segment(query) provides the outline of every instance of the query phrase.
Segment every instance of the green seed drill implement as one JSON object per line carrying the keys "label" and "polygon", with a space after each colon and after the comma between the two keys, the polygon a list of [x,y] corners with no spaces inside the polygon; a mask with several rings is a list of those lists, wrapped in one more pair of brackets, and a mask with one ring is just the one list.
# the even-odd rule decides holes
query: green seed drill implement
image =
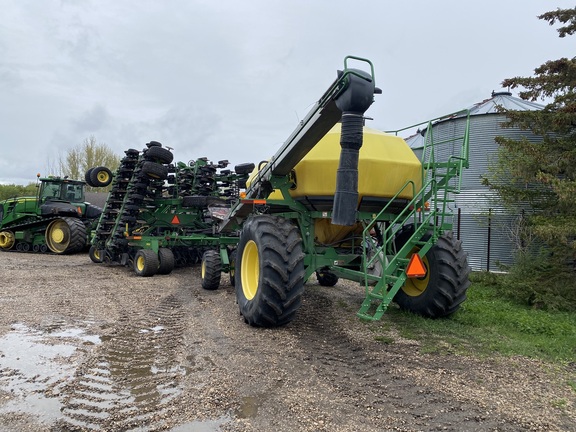
{"label": "green seed drill implement", "polygon": [[[350,56],[345,58],[343,70],[277,152],[253,172],[251,164],[240,165],[234,172],[209,164],[204,158],[191,164],[171,164],[172,154],[152,141],[143,152],[128,150],[121,165],[92,243],[92,260],[134,265],[136,273],[144,276],[170,271],[176,258],[189,262],[202,258],[202,286],[207,289],[218,289],[222,272],[228,272],[235,289],[240,311],[247,323],[257,326],[278,326],[291,322],[300,306],[305,283],[314,273],[320,285],[333,286],[342,278],[357,281],[365,286],[365,298],[357,315],[363,319],[375,320],[380,318],[393,299],[402,308],[431,318],[452,314],[466,298],[469,270],[466,254],[451,232],[453,194],[459,193],[459,175],[468,165],[468,112],[454,114],[466,119],[463,132],[434,140],[432,122],[428,124],[422,161],[418,159],[402,138],[365,127],[365,113],[380,90],[375,86],[373,63],[365,59]],[[436,148],[447,145],[456,151],[449,157],[436,158]],[[348,67],[353,62],[364,69]]]}

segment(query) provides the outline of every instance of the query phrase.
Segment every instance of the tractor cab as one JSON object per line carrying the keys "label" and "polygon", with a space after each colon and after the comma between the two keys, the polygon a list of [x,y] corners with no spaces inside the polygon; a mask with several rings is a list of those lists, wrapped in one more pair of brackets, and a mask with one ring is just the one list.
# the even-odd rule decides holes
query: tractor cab
{"label": "tractor cab", "polygon": [[57,216],[82,217],[86,209],[86,205],[84,202],[84,182],[80,181],[57,177],[49,177],[45,178],[39,178],[40,183],[39,198],[39,214],[43,216]]}
{"label": "tractor cab", "polygon": [[84,194],[84,182],[65,179],[57,177],[39,178],[41,182],[39,194],[40,202],[43,203],[49,201],[63,201],[73,203],[83,203],[85,199]]}

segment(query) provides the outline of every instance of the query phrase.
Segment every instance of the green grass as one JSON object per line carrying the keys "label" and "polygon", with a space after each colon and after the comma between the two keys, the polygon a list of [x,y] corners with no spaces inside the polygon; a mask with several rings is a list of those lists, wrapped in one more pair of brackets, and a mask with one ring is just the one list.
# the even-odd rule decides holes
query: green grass
{"label": "green grass", "polygon": [[561,363],[574,361],[576,357],[576,312],[557,312],[533,309],[503,298],[499,293],[498,276],[475,274],[472,279],[472,284],[468,291],[468,297],[458,312],[449,318],[432,320],[401,311],[391,307],[387,313],[388,319],[403,337],[418,340],[421,344],[421,351],[425,352],[470,354],[475,355],[490,355],[497,353],[507,356],[518,355]]}

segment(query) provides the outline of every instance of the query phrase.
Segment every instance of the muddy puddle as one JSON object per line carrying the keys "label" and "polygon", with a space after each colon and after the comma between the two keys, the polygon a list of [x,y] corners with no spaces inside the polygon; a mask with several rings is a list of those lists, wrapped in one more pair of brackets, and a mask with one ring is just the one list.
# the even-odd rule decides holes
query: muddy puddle
{"label": "muddy puddle", "polygon": [[[167,417],[162,413],[182,392],[181,381],[189,369],[179,365],[168,353],[165,336],[172,341],[175,335],[162,324],[130,326],[124,328],[113,336],[100,336],[89,331],[95,323],[85,322],[69,326],[61,322],[34,329],[21,323],[13,324],[11,331],[0,339],[0,415],[27,415],[36,422],[45,425],[58,425],[61,429],[98,430],[130,430],[134,431],[167,430],[168,422],[156,419]],[[212,432],[220,430],[221,425],[230,419],[189,422],[170,429],[175,432],[194,431]]]}
{"label": "muddy puddle", "polygon": [[61,417],[62,402],[57,398],[47,397],[46,393],[59,394],[62,388],[75,372],[73,357],[79,346],[85,343],[94,344],[100,343],[99,337],[87,334],[85,329],[77,328],[55,329],[52,333],[50,327],[44,331],[32,329],[21,323],[13,324],[10,332],[0,339],[0,388],[5,403],[0,406],[0,414],[11,413],[26,413],[38,417],[41,422],[49,422],[54,421]]}

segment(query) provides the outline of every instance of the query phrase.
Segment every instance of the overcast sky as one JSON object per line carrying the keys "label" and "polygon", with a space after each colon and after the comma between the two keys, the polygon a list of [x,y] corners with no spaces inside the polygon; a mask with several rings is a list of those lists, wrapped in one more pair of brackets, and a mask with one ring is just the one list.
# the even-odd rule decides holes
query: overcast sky
{"label": "overcast sky", "polygon": [[375,64],[376,85],[384,91],[366,114],[374,119],[369,126],[383,130],[396,129],[464,108],[489,97],[505,78],[532,75],[534,68],[548,60],[575,56],[575,37],[559,39],[555,28],[536,18],[541,12],[574,6],[574,1],[500,0],[467,1],[459,0],[131,0],[0,0],[0,183],[26,184],[34,180],[37,172],[48,175],[46,171],[56,160],[91,136],[111,147],[119,156],[128,148],[142,149],[147,141],[156,140],[174,148],[175,161],[186,161],[205,156],[212,160],[228,159],[233,163],[256,162],[271,157],[334,79],[346,55],[366,57]]}

